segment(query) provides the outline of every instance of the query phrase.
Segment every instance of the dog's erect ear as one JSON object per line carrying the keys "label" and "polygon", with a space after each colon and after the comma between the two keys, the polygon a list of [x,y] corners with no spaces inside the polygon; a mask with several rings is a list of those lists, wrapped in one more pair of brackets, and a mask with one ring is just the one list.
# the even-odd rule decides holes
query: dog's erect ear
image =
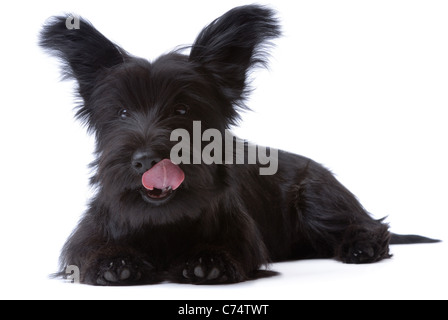
{"label": "dog's erect ear", "polygon": [[247,5],[249,6],[238,7],[228,12],[203,29],[194,43],[190,55],[190,61],[198,63],[213,76],[218,85],[222,88],[224,94],[232,103],[241,107],[245,97],[248,71],[253,67],[257,65],[265,66],[267,58],[267,48],[270,44],[270,40],[280,36],[281,32],[278,22],[273,11],[265,7],[257,5]]}
{"label": "dog's erect ear", "polygon": [[105,37],[87,21],[79,17],[69,15],[66,17],[61,16],[50,18],[41,31],[39,45],[45,49],[51,54],[60,58],[63,63],[63,73],[65,78],[73,78],[77,80],[79,93],[86,103],[90,97],[96,80],[103,70],[117,65],[123,63],[127,56],[124,51]]}

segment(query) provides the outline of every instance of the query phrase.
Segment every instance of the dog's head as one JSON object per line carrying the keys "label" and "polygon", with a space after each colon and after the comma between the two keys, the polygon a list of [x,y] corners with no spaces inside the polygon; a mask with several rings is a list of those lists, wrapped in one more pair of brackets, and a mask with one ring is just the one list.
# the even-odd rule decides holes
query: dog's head
{"label": "dog's head", "polygon": [[[170,152],[176,143],[169,138],[175,129],[184,129],[193,136],[193,121],[201,121],[201,130],[216,129],[224,134],[224,130],[237,121],[239,108],[244,108],[244,100],[247,94],[247,74],[256,65],[264,65],[266,60],[266,47],[271,39],[281,34],[272,10],[259,6],[246,6],[233,9],[204,28],[192,46],[188,56],[177,50],[162,56],[153,62],[132,56],[106,38],[88,22],[78,17],[79,28],[68,28],[69,17],[52,17],[41,32],[40,45],[62,60],[64,76],[77,80],[79,97],[83,100],[76,114],[96,136],[97,149],[96,172],[91,181],[99,188],[99,195],[103,201],[122,209],[125,214],[145,215],[145,220],[158,224],[173,221],[185,215],[193,216],[199,214],[200,204],[208,202],[225,184],[225,166],[200,164],[175,166],[170,160]],[[143,214],[149,207],[153,208],[150,214]]]}

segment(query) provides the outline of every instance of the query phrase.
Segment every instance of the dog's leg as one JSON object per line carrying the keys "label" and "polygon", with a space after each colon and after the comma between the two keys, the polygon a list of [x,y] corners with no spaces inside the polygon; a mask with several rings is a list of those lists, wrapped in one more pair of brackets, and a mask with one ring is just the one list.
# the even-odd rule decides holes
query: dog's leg
{"label": "dog's leg", "polygon": [[170,280],[181,283],[208,284],[235,283],[270,275],[257,272],[260,267],[268,262],[267,250],[253,219],[248,215],[237,195],[227,198],[214,208],[216,209],[204,214],[201,220],[196,223],[200,225],[207,225],[207,229],[202,230],[203,235],[197,243],[181,257],[175,261],[169,271]]}
{"label": "dog's leg", "polygon": [[337,181],[330,172],[323,168],[315,167],[305,173],[298,184],[293,186],[293,201],[298,217],[299,232],[307,241],[315,252],[317,257],[333,257],[345,263],[370,263],[391,257],[389,253],[389,245],[390,235],[387,224],[382,224],[382,220],[374,220],[367,212],[358,201],[355,196]]}
{"label": "dog's leg", "polygon": [[147,256],[143,254],[132,246],[124,241],[115,241],[107,236],[106,226],[102,224],[101,219],[102,214],[95,210],[95,205],[93,205],[81,221],[75,231],[67,241],[62,251],[60,260],[61,270],[58,275],[64,276],[66,267],[70,265],[75,266],[80,269],[80,282],[93,285],[104,285],[117,286],[146,284],[160,282],[159,274],[149,261]]}
{"label": "dog's leg", "polygon": [[64,265],[73,265],[80,268],[80,282],[86,284],[106,286],[121,286],[136,285],[156,283],[161,281],[159,273],[157,273],[153,265],[149,263],[147,257],[130,247],[118,246],[107,244],[91,239],[85,239],[82,244],[72,241],[73,238],[67,243],[64,255]]}
{"label": "dog's leg", "polygon": [[154,266],[150,263],[146,257],[130,247],[107,246],[87,256],[85,261],[81,270],[81,281],[84,283],[105,286],[123,286],[149,284],[157,283],[161,281],[160,276],[156,271]]}
{"label": "dog's leg", "polygon": [[182,263],[177,264],[177,266],[171,270],[174,282],[198,284],[209,284],[232,283],[242,282],[248,279],[248,273],[241,262],[237,260],[234,253],[230,252],[229,248],[224,248],[216,246],[199,246],[186,257]]}
{"label": "dog's leg", "polygon": [[337,259],[345,263],[355,264],[370,263],[376,262],[391,257],[389,253],[389,248],[390,234],[388,230],[388,226],[383,224],[379,221],[374,220],[369,223],[350,225],[345,231],[341,243],[336,248],[335,255]]}

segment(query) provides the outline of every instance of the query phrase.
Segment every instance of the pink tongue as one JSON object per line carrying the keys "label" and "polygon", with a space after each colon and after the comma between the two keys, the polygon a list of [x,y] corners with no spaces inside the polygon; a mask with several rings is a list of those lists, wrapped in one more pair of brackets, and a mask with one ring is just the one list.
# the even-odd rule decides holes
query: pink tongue
{"label": "pink tongue", "polygon": [[144,173],[142,179],[142,183],[145,188],[149,190],[154,190],[154,188],[163,190],[170,187],[175,190],[181,185],[185,178],[185,174],[178,166],[174,164],[168,159],[164,159],[158,163],[148,171]]}

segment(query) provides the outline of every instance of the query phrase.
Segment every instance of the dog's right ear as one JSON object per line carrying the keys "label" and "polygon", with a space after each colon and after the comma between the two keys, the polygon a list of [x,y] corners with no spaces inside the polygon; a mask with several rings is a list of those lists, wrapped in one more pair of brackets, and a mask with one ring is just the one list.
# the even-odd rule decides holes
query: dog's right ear
{"label": "dog's right ear", "polygon": [[86,105],[87,104],[99,75],[106,69],[111,68],[119,64],[123,63],[128,56],[126,52],[109,40],[97,30],[87,21],[79,17],[69,15],[68,17],[60,16],[50,18],[40,33],[39,45],[52,55],[61,59],[63,63],[63,76],[66,78],[74,78],[78,83],[78,92],[84,101],[84,105],[78,113],[79,116],[88,116],[89,111]]}
{"label": "dog's right ear", "polygon": [[[207,72],[219,87],[226,98],[235,106],[244,107],[244,101],[249,91],[247,87],[247,77],[250,70],[259,65],[267,66],[268,48],[272,45],[271,41],[281,35],[279,23],[274,11],[266,7],[257,5],[248,5],[233,9],[214,21],[201,31],[191,49],[190,60],[199,65]],[[223,110],[231,120],[237,119],[236,110]]]}

